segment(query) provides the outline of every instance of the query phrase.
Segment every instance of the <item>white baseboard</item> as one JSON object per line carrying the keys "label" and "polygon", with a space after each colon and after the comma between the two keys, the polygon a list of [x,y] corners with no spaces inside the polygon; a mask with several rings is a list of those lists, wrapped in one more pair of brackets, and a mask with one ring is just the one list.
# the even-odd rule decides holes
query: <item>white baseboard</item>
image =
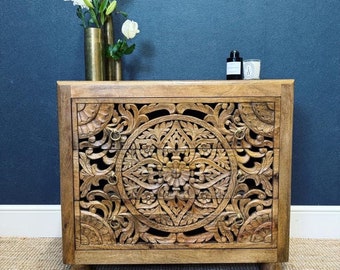
{"label": "white baseboard", "polygon": [[292,206],[291,209],[290,234],[291,238],[327,238],[340,239],[340,206]]}
{"label": "white baseboard", "polygon": [[60,205],[0,205],[0,237],[61,237],[61,209]]}
{"label": "white baseboard", "polygon": [[[0,205],[0,237],[61,237],[61,232],[60,205]],[[340,206],[291,206],[291,225],[290,236],[293,238],[327,238],[340,239]]]}

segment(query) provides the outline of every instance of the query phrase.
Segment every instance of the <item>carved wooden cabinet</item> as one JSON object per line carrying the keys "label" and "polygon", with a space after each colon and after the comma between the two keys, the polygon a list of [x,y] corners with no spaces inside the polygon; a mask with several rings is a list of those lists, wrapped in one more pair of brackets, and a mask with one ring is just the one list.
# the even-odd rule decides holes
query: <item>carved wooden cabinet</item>
{"label": "carved wooden cabinet", "polygon": [[58,98],[60,145],[62,222],[64,263],[73,265],[78,269],[80,265],[103,264],[143,264],[232,263],[262,263],[263,269],[280,269],[280,262],[288,261],[289,233],[293,92],[293,80],[260,80],[256,81],[167,81],[119,82],[58,82]]}

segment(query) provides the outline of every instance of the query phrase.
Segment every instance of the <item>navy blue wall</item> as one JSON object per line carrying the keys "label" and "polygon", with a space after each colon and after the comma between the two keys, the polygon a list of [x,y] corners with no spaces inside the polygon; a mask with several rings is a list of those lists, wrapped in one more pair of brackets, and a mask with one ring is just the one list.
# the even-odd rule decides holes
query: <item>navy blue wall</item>
{"label": "navy blue wall", "polygon": [[[125,58],[124,78],[135,80],[188,79],[225,79],[225,58],[231,49],[238,49],[244,58],[260,58],[262,62],[262,78],[292,78],[296,80],[295,91],[294,141],[292,203],[304,205],[339,205],[340,151],[339,97],[340,87],[340,0],[311,0],[307,1],[291,0],[203,0],[173,0],[169,1],[151,0],[124,0],[123,9],[129,12],[130,18],[139,21],[141,32],[135,40],[137,48],[134,54]],[[0,88],[1,92],[0,135],[0,204],[59,204],[59,177],[56,80],[83,80],[83,32],[75,15],[75,9],[71,3],[60,0],[39,1],[29,0],[12,0],[0,8]]]}

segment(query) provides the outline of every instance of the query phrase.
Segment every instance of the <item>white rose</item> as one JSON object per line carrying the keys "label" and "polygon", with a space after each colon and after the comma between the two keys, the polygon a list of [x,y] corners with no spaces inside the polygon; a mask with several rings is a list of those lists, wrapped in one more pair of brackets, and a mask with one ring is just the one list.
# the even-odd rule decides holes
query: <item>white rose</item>
{"label": "white rose", "polygon": [[87,5],[84,3],[84,0],[63,0],[66,1],[72,1],[74,6],[78,5],[82,7],[83,8],[88,9]]}
{"label": "white rose", "polygon": [[136,34],[140,33],[140,30],[138,28],[138,23],[131,20],[127,20],[123,23],[122,28],[122,32],[127,39],[131,39],[135,37],[136,35]]}

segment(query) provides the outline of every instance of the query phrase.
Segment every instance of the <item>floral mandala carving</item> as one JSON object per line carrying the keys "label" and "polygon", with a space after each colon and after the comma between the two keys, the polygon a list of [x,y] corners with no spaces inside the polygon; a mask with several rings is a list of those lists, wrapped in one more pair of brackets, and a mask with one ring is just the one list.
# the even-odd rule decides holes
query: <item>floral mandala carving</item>
{"label": "floral mandala carving", "polygon": [[[159,119],[149,122],[134,132],[126,142],[117,160],[118,184],[121,194],[127,197],[126,206],[136,217],[149,226],[161,228],[166,231],[187,231],[206,224],[216,217],[225,207],[230,199],[235,184],[231,175],[236,173],[236,160],[233,155],[223,137],[216,129],[208,128],[206,123],[198,119],[175,115],[161,118],[164,122],[159,123]],[[135,164],[124,162],[125,158],[132,150],[137,158]],[[218,163],[219,157],[228,158],[228,163]],[[145,149],[139,155],[137,149]],[[198,132],[190,134],[196,128]]]}

